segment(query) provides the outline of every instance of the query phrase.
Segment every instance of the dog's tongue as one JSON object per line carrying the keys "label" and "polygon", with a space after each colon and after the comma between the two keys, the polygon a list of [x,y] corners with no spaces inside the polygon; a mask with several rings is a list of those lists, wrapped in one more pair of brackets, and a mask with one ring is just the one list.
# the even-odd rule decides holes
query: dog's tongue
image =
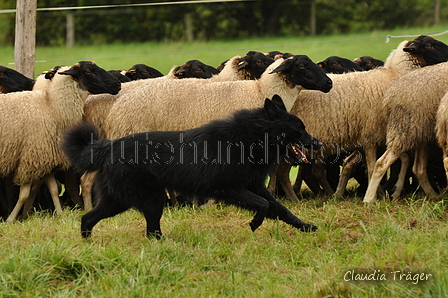
{"label": "dog's tongue", "polygon": [[301,159],[303,163],[309,163],[309,162],[306,156],[298,147],[293,145],[293,149],[297,156]]}

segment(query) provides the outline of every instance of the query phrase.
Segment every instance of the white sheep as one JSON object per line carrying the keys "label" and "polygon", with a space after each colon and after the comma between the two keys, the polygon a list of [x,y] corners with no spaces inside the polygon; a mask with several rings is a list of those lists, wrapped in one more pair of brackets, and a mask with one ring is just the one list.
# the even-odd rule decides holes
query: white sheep
{"label": "white sheep", "polygon": [[[313,172],[320,184],[328,194],[333,194],[333,190],[327,181],[323,162],[338,162],[334,160],[326,160],[327,155],[335,155],[340,158],[343,152],[349,152],[360,149],[360,145],[367,146],[371,142],[365,130],[371,126],[372,118],[376,115],[371,111],[381,102],[384,92],[393,81],[402,75],[421,67],[421,59],[403,50],[409,41],[404,41],[388,56],[385,66],[362,72],[354,72],[342,74],[328,74],[333,82],[333,88],[327,93],[305,90],[299,94],[291,112],[301,118],[309,132],[325,144],[320,150],[321,154],[313,165]],[[287,196],[297,198],[296,194],[291,185],[287,174],[279,173],[279,180]]]}
{"label": "white sheep", "polygon": [[57,213],[62,212],[58,194],[58,188],[52,172],[57,168],[66,169],[70,166],[60,147],[60,139],[66,128],[82,120],[83,105],[85,100],[90,93],[94,94],[107,92],[115,94],[120,90],[120,83],[93,62],[81,61],[73,66],[68,70],[56,74],[45,91],[31,91],[5,94],[0,96],[0,128],[2,136],[0,140],[0,176],[5,177],[12,175],[14,184],[21,186],[18,202],[7,219],[8,222],[14,221],[29,196],[32,184],[44,177],[52,196]]}
{"label": "white sheep", "polygon": [[443,97],[440,102],[437,112],[436,117],[436,136],[439,146],[442,150],[443,154],[443,163],[446,175],[448,178],[448,91]]}
{"label": "white sheep", "polygon": [[[117,95],[103,94],[89,96],[84,105],[84,120],[93,123],[99,130],[100,134],[104,134],[104,122],[112,106],[122,95],[135,90],[148,83],[151,84],[155,80],[178,79],[177,73],[183,69],[178,66],[174,66],[166,76],[150,79],[138,80],[122,84],[122,89]],[[275,61],[259,52],[250,51],[244,56],[235,56],[228,60],[225,66],[219,74],[213,76],[205,81],[209,82],[234,81],[252,79],[258,79],[268,66]],[[196,78],[185,78],[182,80],[204,80]]]}
{"label": "white sheep", "polygon": [[[370,133],[372,142],[378,146],[386,144],[386,151],[375,163],[374,170],[363,201],[370,204],[375,200],[380,181],[391,164],[408,151],[414,150],[414,158],[413,171],[426,195],[437,195],[429,181],[426,169],[428,157],[428,146],[436,141],[435,129],[436,125],[436,115],[442,98],[448,90],[448,63],[444,62],[436,65],[428,66],[405,75],[393,82],[384,96],[383,105],[376,120],[371,122],[372,128]],[[392,197],[398,197],[402,192],[406,171],[403,165]]]}
{"label": "white sheep", "polygon": [[315,89],[327,92],[331,89],[332,85],[331,81],[321,68],[314,63],[305,55],[299,55],[286,60],[279,59],[268,67],[259,80],[232,81],[220,82],[206,82],[206,80],[166,80],[150,81],[139,89],[121,96],[119,101],[114,104],[105,122],[105,128],[108,138],[112,139],[138,132],[161,130],[181,130],[199,126],[212,120],[227,116],[233,112],[240,109],[262,106],[265,98],[271,98],[276,93],[284,100],[287,110],[291,108],[299,92],[304,88]]}

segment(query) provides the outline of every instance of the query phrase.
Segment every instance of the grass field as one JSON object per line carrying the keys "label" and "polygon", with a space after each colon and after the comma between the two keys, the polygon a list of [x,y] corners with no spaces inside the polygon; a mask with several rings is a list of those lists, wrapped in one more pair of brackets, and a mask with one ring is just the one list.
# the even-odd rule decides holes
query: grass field
{"label": "grass field", "polygon": [[[315,233],[303,233],[281,222],[268,220],[254,233],[249,229],[252,213],[234,207],[218,204],[203,208],[166,208],[161,225],[165,238],[160,241],[145,238],[145,222],[142,215],[132,210],[101,222],[95,227],[91,240],[83,240],[79,234],[81,210],[67,210],[59,216],[44,212],[37,212],[27,219],[10,224],[0,224],[0,297],[282,297],[448,297],[448,233],[446,192],[430,200],[418,193],[396,201],[381,199],[370,207],[364,206],[361,199],[352,194],[343,200],[313,195],[304,187],[300,202],[279,199],[298,217],[319,227]],[[269,38],[234,41],[188,43],[109,45],[68,49],[37,48],[37,60],[48,60],[36,64],[36,74],[59,64],[68,65],[84,59],[93,60],[106,69],[128,68],[134,63],[146,63],[166,73],[171,66],[180,64],[190,59],[198,59],[215,66],[227,58],[254,50],[266,51],[275,50],[309,55],[316,62],[331,55],[338,55],[351,58],[368,54],[384,60],[403,38],[391,39],[391,43],[383,43],[386,35],[433,33],[444,31],[447,27],[415,28],[364,34],[294,38]],[[0,56],[0,65],[13,61],[13,48],[3,47]],[[448,34],[436,37],[448,44]]]}
{"label": "grass field", "polygon": [[[161,43],[151,42],[140,44],[121,44],[88,46],[68,48],[40,47],[36,49],[36,60],[35,71],[36,75],[51,68],[56,65],[71,65],[82,60],[92,60],[105,69],[127,69],[138,63],[144,63],[157,69],[166,74],[172,66],[181,64],[192,59],[198,59],[205,63],[216,67],[222,62],[236,55],[243,55],[252,50],[266,52],[276,50],[308,55],[313,61],[318,62],[332,55],[336,55],[352,59],[360,56],[369,55],[379,59],[385,60],[390,52],[397,47],[401,41],[423,34],[431,35],[446,30],[446,24],[434,27],[398,29],[390,31],[377,31],[361,34],[303,37],[280,37],[258,38],[239,40],[199,42],[179,42]],[[0,65],[14,67],[8,63],[14,62],[14,48],[4,46],[0,52]],[[389,43],[385,43],[386,35],[405,35],[410,33],[412,37],[391,38]],[[448,34],[435,37],[448,44]]]}

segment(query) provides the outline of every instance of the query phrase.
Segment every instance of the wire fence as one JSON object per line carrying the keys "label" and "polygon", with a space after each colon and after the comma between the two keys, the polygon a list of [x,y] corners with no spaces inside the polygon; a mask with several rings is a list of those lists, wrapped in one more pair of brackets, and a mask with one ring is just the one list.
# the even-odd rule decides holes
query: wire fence
{"label": "wire fence", "polygon": [[[424,35],[439,36],[443,35],[448,34],[448,30],[443,31],[431,32],[422,32],[409,34],[395,35],[391,35],[371,37],[344,39],[325,41],[299,42],[295,43],[281,44],[275,44],[263,46],[256,46],[260,49],[281,48],[288,46],[296,46],[314,44],[323,44],[334,43],[347,42],[359,40],[381,39],[385,39],[385,43],[389,43],[391,39],[395,38],[412,37],[416,37],[420,35]],[[165,53],[153,53],[141,55],[129,55],[115,56],[93,57],[87,57],[72,59],[74,58],[66,59],[58,59],[38,60],[34,62],[38,63],[57,62],[62,62],[76,60],[89,60],[110,59],[125,58],[148,57],[178,55],[202,53],[224,52],[245,51],[251,50],[254,48],[246,47],[240,48],[234,48],[214,50],[198,51],[192,51]],[[12,65],[15,63],[13,62],[7,64]]]}

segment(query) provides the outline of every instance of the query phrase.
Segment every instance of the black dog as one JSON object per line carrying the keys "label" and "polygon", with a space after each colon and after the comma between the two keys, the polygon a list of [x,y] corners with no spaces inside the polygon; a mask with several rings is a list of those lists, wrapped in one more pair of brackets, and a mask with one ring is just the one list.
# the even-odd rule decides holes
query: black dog
{"label": "black dog", "polygon": [[66,133],[62,148],[78,172],[98,171],[95,180],[94,195],[99,197],[97,205],[82,217],[81,232],[83,237],[89,237],[94,226],[102,219],[113,216],[134,207],[143,213],[147,222],[147,235],[159,239],[162,235],[160,228],[160,220],[167,198],[165,192],[166,188],[174,189],[184,195],[194,195],[211,198],[256,212],[250,225],[253,232],[259,227],[265,218],[279,219],[303,231],[313,231],[317,228],[300,220],[274,198],[264,185],[268,174],[281,156],[290,153],[306,162],[306,158],[298,147],[298,143],[307,148],[319,149],[322,144],[306,132],[303,122],[292,114],[288,113],[280,97],[275,95],[272,100],[266,99],[263,108],[239,111],[230,117],[214,121],[198,128],[182,131],[149,132],[135,134],[115,140],[100,140],[96,128],[91,124],[84,122],[74,127]]}

